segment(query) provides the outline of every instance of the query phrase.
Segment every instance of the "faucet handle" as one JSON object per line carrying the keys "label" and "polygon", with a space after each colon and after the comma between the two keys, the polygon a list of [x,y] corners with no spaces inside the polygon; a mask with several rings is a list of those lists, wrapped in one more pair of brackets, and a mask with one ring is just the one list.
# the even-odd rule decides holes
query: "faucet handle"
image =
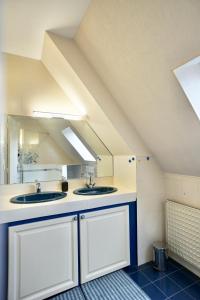
{"label": "faucet handle", "polygon": [[38,180],[35,180],[36,188],[36,192],[39,193],[41,192],[41,184],[42,183],[38,182]]}

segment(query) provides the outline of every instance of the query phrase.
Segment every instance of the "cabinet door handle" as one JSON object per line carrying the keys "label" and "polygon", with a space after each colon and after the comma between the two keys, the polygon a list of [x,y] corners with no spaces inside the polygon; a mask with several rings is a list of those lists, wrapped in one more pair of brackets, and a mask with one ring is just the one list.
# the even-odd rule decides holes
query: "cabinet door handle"
{"label": "cabinet door handle", "polygon": [[80,219],[84,220],[82,219],[85,219],[85,215],[82,215],[81,214]]}
{"label": "cabinet door handle", "polygon": [[73,221],[77,221],[78,219],[78,217],[76,215],[73,219]]}

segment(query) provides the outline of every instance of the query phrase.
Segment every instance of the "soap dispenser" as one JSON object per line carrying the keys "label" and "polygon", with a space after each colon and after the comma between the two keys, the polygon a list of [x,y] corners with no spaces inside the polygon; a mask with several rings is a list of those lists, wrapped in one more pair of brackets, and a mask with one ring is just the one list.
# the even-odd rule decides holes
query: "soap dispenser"
{"label": "soap dispenser", "polygon": [[68,190],[68,181],[67,180],[63,175],[61,184],[62,192],[67,192]]}

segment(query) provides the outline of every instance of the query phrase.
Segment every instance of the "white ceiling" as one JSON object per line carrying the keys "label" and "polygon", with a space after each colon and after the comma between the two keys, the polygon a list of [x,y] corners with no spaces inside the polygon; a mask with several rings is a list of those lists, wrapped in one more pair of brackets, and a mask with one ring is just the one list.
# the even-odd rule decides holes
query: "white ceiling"
{"label": "white ceiling", "polygon": [[36,59],[41,59],[41,54],[43,42],[44,32],[48,30],[67,37],[72,37],[76,32],[91,0],[4,0],[4,20],[3,43],[3,51],[9,53]]}

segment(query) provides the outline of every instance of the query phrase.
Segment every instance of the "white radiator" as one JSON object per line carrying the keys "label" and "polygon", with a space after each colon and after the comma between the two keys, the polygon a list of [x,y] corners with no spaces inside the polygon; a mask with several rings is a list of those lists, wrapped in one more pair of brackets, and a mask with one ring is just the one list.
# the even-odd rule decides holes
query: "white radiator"
{"label": "white radiator", "polygon": [[171,201],[166,201],[166,237],[169,251],[173,253],[183,259],[197,268],[200,269],[200,210],[184,205]]}

